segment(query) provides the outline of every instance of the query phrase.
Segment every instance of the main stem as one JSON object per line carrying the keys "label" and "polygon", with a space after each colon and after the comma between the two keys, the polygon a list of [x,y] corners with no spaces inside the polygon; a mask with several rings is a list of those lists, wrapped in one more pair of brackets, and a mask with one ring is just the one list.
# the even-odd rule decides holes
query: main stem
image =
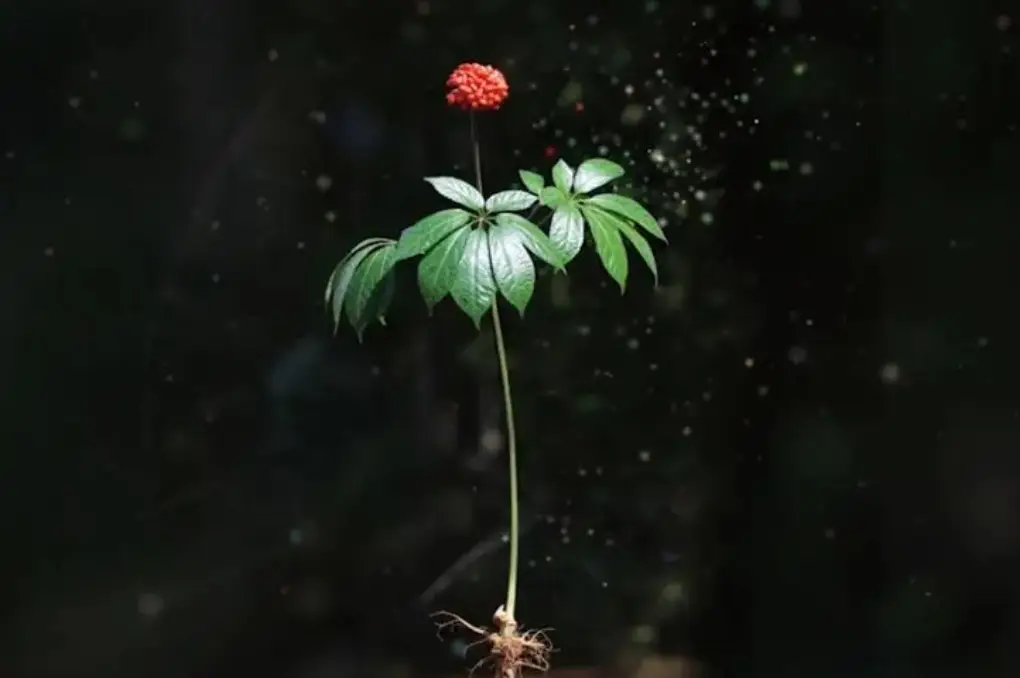
{"label": "main stem", "polygon": [[[491,310],[504,402],[506,420],[509,473],[510,513],[509,546],[509,563],[507,589],[504,609],[510,620],[515,620],[515,612],[519,558],[519,499],[516,438],[512,398],[507,357],[498,306],[498,296],[493,302]],[[480,148],[477,135],[475,117],[472,112],[469,116],[477,190],[484,194],[481,173]]]}

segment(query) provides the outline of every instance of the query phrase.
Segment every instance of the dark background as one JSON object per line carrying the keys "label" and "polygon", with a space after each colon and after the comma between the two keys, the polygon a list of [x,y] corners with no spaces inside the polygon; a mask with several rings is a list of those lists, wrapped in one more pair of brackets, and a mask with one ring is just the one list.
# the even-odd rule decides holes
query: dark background
{"label": "dark background", "polygon": [[347,331],[334,338],[320,299],[327,274],[346,249],[367,235],[393,235],[439,204],[421,176],[470,173],[466,119],[443,105],[444,77],[462,60],[497,64],[507,73],[512,95],[504,110],[480,120],[487,188],[507,187],[522,167],[547,172],[556,156],[573,163],[602,152],[628,167],[627,188],[668,221],[659,290],[639,270],[621,299],[589,253],[573,265],[569,281],[544,279],[524,323],[511,321],[509,335],[522,446],[525,532],[519,615],[525,624],[556,627],[556,666],[612,666],[631,656],[682,655],[723,676],[1015,676],[1020,669],[1020,364],[1014,294],[1018,291],[1020,18],[995,2],[563,2],[132,0],[7,3],[0,11],[0,293],[5,570],[4,676],[311,676],[456,674],[471,665],[452,640],[436,641],[427,613],[447,608],[484,623],[504,596],[505,477],[489,335],[444,304],[430,322],[407,274],[388,328],[371,328],[363,346]]}

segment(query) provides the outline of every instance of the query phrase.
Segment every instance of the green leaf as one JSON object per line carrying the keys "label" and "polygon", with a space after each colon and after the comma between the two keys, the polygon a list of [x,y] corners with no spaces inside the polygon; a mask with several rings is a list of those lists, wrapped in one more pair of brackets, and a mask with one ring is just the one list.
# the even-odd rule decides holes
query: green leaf
{"label": "green leaf", "polygon": [[458,178],[452,177],[426,177],[425,181],[429,182],[440,195],[462,206],[478,211],[483,209],[485,202],[483,195],[472,185]]}
{"label": "green leaf", "polygon": [[570,195],[574,178],[574,171],[564,160],[560,159],[554,166],[551,173],[555,186],[565,193]]}
{"label": "green leaf", "polygon": [[330,297],[334,323],[334,332],[338,329],[350,283],[353,277],[364,259],[378,249],[385,246],[383,242],[369,245],[356,247],[338,267],[331,279],[331,292]]}
{"label": "green leaf", "polygon": [[626,237],[650,270],[653,275],[653,283],[657,287],[659,283],[657,264],[654,254],[648,242],[631,224],[621,221],[617,223],[618,230]]}
{"label": "green leaf", "polygon": [[495,216],[496,225],[508,227],[519,232],[522,244],[538,258],[554,267],[558,270],[562,270],[564,263],[561,256],[549,238],[538,226],[517,214],[509,213],[502,213]]}
{"label": "green leaf", "polygon": [[352,324],[358,336],[359,343],[362,339],[364,331],[373,320],[377,321],[382,325],[386,326],[385,314],[393,298],[396,287],[396,277],[392,269],[380,282],[373,291],[357,324]]}
{"label": "green leaf", "polygon": [[396,253],[398,261],[423,254],[459,228],[465,225],[473,218],[471,214],[460,208],[451,208],[430,214],[403,231],[397,244]]}
{"label": "green leaf", "polygon": [[563,204],[555,210],[552,216],[549,234],[551,242],[558,252],[564,264],[568,263],[576,257],[584,243],[584,222],[581,214],[577,206],[570,202]]}
{"label": "green leaf", "polygon": [[577,170],[574,178],[573,189],[579,193],[587,193],[600,187],[624,175],[625,171],[620,165],[605,159],[590,159],[581,163]]}
{"label": "green leaf", "polygon": [[589,225],[595,245],[596,250],[607,272],[620,285],[621,293],[625,290],[628,273],[628,260],[622,238],[613,221],[598,210],[585,210],[584,215]]}
{"label": "green leaf", "polygon": [[628,197],[613,193],[603,193],[588,198],[585,202],[591,203],[606,210],[623,216],[635,222],[656,238],[666,242],[667,240],[661,228],[655,218],[638,202]]}
{"label": "green leaf", "polygon": [[489,246],[489,237],[486,229],[480,228],[469,231],[467,235],[455,278],[450,293],[455,302],[472,320],[477,328],[480,324],[481,318],[492,307],[496,291]]}
{"label": "green leaf", "polygon": [[459,264],[470,228],[463,226],[429,251],[420,261],[418,269],[419,288],[427,306],[430,310],[451,291],[458,274]]}
{"label": "green leaf", "polygon": [[360,264],[351,278],[345,301],[345,309],[350,325],[360,332],[374,318],[365,316],[373,295],[380,283],[392,270],[397,261],[394,247],[390,245],[381,247],[372,251]]}
{"label": "green leaf", "polygon": [[559,188],[554,186],[548,186],[541,190],[539,195],[540,203],[553,209],[569,201],[569,196]]}
{"label": "green leaf", "polygon": [[540,174],[524,170],[519,171],[519,175],[523,184],[528,190],[537,195],[542,190],[545,185],[544,178]]}
{"label": "green leaf", "polygon": [[348,252],[335,267],[328,280],[325,288],[324,303],[328,306],[333,293],[334,283],[337,277],[343,269],[345,265],[355,253],[362,249],[374,246],[394,242],[389,238],[373,237],[365,240],[359,243]]}
{"label": "green leaf", "polygon": [[537,200],[536,196],[528,192],[516,190],[505,190],[492,195],[485,201],[485,209],[490,213],[524,210],[530,208]]}
{"label": "green leaf", "polygon": [[653,274],[654,284],[658,287],[658,276],[657,263],[651,247],[645,237],[626,220],[618,216],[593,206],[583,208],[587,217],[591,212],[599,212],[603,218],[609,220],[612,224],[631,244]]}
{"label": "green leaf", "polygon": [[534,292],[536,273],[531,257],[522,241],[521,232],[505,225],[498,224],[489,229],[489,245],[494,279],[500,292],[519,312],[522,316]]}

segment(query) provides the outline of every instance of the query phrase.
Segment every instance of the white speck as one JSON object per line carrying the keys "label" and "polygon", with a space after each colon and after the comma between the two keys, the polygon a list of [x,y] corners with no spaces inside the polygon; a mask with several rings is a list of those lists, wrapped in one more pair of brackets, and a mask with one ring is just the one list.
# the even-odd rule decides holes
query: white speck
{"label": "white speck", "polygon": [[495,428],[488,428],[482,435],[480,441],[480,445],[483,451],[489,453],[495,453],[501,451],[503,448],[504,439],[501,431]]}
{"label": "white speck", "polygon": [[807,361],[807,350],[800,346],[792,346],[788,352],[788,360],[795,365],[800,365]]}
{"label": "white speck", "polygon": [[163,611],[165,604],[163,598],[157,594],[149,593],[145,593],[138,596],[137,608],[139,613],[146,617],[152,618],[158,615]]}
{"label": "white speck", "polygon": [[646,450],[641,450],[638,454],[639,460],[643,462],[648,462],[651,457],[650,451]]}
{"label": "white speck", "polygon": [[749,357],[744,360],[744,366],[748,368],[753,368],[753,367],[755,363],[753,358]]}
{"label": "white speck", "polygon": [[327,192],[332,187],[333,181],[331,177],[323,174],[318,176],[315,181],[317,189],[322,192]]}
{"label": "white speck", "polygon": [[275,49],[270,49],[268,53],[268,58],[270,62],[275,62],[279,57],[279,52]]}
{"label": "white speck", "polygon": [[76,96],[68,98],[68,105],[73,109],[78,109],[81,103],[81,98]]}
{"label": "white speck", "polygon": [[891,385],[899,382],[902,376],[900,366],[895,363],[887,363],[880,368],[880,379],[884,384]]}

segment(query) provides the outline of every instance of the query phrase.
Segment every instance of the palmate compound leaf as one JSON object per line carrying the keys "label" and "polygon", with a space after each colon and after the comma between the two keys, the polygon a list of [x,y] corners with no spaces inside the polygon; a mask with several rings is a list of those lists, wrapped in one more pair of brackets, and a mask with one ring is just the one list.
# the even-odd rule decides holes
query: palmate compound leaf
{"label": "palmate compound leaf", "polygon": [[460,208],[452,208],[433,213],[423,218],[410,227],[404,230],[400,237],[396,250],[398,261],[424,254],[474,218],[472,214]]}
{"label": "palmate compound leaf", "polygon": [[649,233],[663,242],[668,241],[655,218],[638,202],[628,197],[613,193],[603,193],[584,199],[585,203],[591,204],[611,213],[624,217],[629,220],[636,223]]}
{"label": "palmate compound leaf", "polygon": [[451,296],[455,302],[471,319],[476,327],[480,326],[481,317],[491,309],[496,293],[496,284],[493,274],[493,269],[489,246],[489,235],[486,229],[476,228],[468,231],[450,291]]}
{"label": "palmate compound leaf", "polygon": [[629,268],[628,260],[622,237],[616,221],[605,213],[599,210],[586,209],[582,206],[582,213],[589,226],[595,245],[596,250],[606,271],[620,285],[621,293],[625,292]]}
{"label": "palmate compound leaf", "polygon": [[427,252],[419,262],[418,271],[419,288],[426,304],[430,310],[451,291],[460,270],[460,263],[471,228],[465,224],[450,233]]}
{"label": "palmate compound leaf", "polygon": [[472,185],[458,178],[452,177],[426,177],[425,181],[431,184],[439,194],[460,205],[479,212],[484,208],[485,200],[482,194]]}
{"label": "palmate compound leaf", "polygon": [[620,165],[605,159],[598,158],[583,161],[576,170],[573,183],[573,190],[578,193],[588,193],[607,184],[612,181],[624,175],[625,171]]}
{"label": "palmate compound leaf", "polygon": [[652,273],[654,284],[658,287],[658,271],[655,256],[646,238],[627,220],[592,205],[583,205],[581,209],[590,224],[592,219],[599,220],[606,226],[611,226],[620,232],[636,251]]}
{"label": "palmate compound leaf", "polygon": [[530,255],[522,240],[521,232],[505,225],[496,224],[488,230],[489,246],[492,264],[493,277],[500,292],[518,311],[523,316],[534,291],[536,275],[535,268]]}
{"label": "palmate compound leaf", "polygon": [[395,244],[393,240],[385,238],[369,238],[355,246],[337,265],[327,282],[325,294],[325,302],[331,307],[334,323],[335,332],[338,328],[352,280],[362,263],[373,253],[382,249],[390,249]]}

